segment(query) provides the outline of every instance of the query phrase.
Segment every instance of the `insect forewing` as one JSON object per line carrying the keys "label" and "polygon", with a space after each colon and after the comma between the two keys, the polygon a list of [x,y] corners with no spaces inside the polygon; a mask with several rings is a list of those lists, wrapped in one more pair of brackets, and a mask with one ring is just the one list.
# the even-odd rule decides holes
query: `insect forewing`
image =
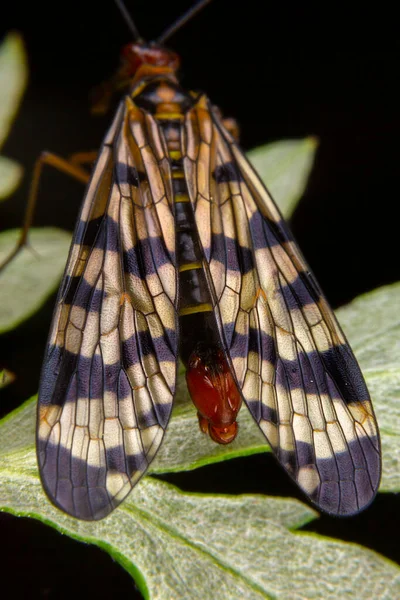
{"label": "insect forewing", "polygon": [[185,125],[185,171],[198,229],[214,290],[216,312],[220,325],[222,341],[240,389],[249,409],[281,463],[300,487],[318,507],[329,513],[347,515],[358,512],[372,500],[378,488],[380,477],[380,446],[378,430],[368,392],[357,362],[330,308],[308,268],[271,197],[245,157],[223,126],[204,95],[187,115]]}
{"label": "insect forewing", "polygon": [[169,183],[169,167],[155,121],[135,107],[129,98],[125,98],[103,143],[85,198],[73,240],[54,315],[42,372],[38,413],[38,458],[43,484],[51,500],[66,512],[78,518],[91,520],[103,518],[123,500],[146,470],[161,443],[170,415],[176,380],[177,346],[177,285],[173,205]]}

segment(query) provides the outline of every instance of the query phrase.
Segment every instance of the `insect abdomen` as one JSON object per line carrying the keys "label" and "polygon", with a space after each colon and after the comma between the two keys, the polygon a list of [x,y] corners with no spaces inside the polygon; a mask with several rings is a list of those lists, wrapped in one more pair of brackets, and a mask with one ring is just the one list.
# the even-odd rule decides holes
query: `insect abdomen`
{"label": "insect abdomen", "polygon": [[171,161],[172,186],[175,206],[176,240],[177,255],[179,268],[179,281],[181,354],[182,360],[186,364],[196,345],[203,343],[209,346],[217,344],[216,325],[211,296],[207,282],[203,261],[203,254],[200,244],[192,206],[190,202],[183,166],[181,146],[181,123],[179,119],[162,123]]}
{"label": "insect abdomen", "polygon": [[183,163],[182,140],[182,130],[186,112],[192,108],[194,101],[192,95],[184,91],[175,80],[162,78],[149,83],[133,96],[135,104],[155,118],[161,128],[170,160],[176,231],[176,242],[177,260],[179,267],[179,305],[180,327],[180,353],[183,361],[186,365],[197,344],[215,347],[219,345],[219,336],[210,292],[205,272],[204,259],[186,181]]}
{"label": "insect abdomen", "polygon": [[192,400],[198,411],[199,424],[202,431],[209,434],[214,441],[221,444],[228,444],[235,439],[238,429],[236,418],[241,405],[241,397],[233,378],[220,343],[211,294],[206,274],[203,253],[184,172],[181,144],[181,118],[166,120],[162,125],[170,159],[175,213],[177,257],[179,269],[180,355],[187,369],[186,378]]}

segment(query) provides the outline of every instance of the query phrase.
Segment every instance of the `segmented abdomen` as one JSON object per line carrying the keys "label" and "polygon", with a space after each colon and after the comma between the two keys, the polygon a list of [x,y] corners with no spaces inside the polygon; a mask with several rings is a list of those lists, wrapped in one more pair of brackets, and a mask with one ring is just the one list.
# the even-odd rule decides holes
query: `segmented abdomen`
{"label": "segmented abdomen", "polygon": [[182,360],[186,364],[195,347],[203,344],[209,347],[219,345],[218,330],[214,314],[213,303],[204,265],[204,256],[200,242],[184,171],[182,150],[183,124],[185,113],[193,104],[193,98],[172,82],[161,80],[156,84],[146,87],[142,93],[135,98],[135,103],[144,108],[153,115],[160,125],[166,145],[171,167],[171,174],[176,230],[176,249],[179,268],[179,304],[180,326],[180,352]]}

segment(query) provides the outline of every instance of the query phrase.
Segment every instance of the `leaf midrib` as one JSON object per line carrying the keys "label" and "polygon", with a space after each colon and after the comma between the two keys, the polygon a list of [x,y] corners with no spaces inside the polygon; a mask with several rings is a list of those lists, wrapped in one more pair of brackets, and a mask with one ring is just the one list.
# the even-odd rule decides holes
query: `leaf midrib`
{"label": "leaf midrib", "polygon": [[[132,505],[124,505],[121,510],[129,515],[132,513],[137,513],[143,519],[151,524],[155,525],[162,531],[166,533],[172,538],[179,540],[180,542],[206,557],[217,563],[220,568],[230,573],[235,578],[239,579],[249,585],[250,588],[261,595],[268,600],[275,600],[276,595],[269,595],[255,582],[240,571],[235,569],[212,552],[207,550],[203,547],[190,540],[174,528],[168,525],[157,516],[153,516],[154,514]],[[267,520],[273,527],[282,527],[268,520]]]}

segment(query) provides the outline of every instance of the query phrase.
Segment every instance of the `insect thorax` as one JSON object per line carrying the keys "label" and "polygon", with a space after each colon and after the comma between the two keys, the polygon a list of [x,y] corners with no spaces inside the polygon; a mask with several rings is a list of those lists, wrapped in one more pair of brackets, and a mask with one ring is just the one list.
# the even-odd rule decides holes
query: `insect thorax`
{"label": "insect thorax", "polygon": [[179,115],[183,116],[193,105],[195,100],[193,96],[182,88],[177,81],[174,74],[168,75],[164,75],[148,81],[144,80],[137,85],[132,92],[132,98],[137,106],[155,116],[158,120],[162,120],[163,116],[168,120],[173,119]]}

